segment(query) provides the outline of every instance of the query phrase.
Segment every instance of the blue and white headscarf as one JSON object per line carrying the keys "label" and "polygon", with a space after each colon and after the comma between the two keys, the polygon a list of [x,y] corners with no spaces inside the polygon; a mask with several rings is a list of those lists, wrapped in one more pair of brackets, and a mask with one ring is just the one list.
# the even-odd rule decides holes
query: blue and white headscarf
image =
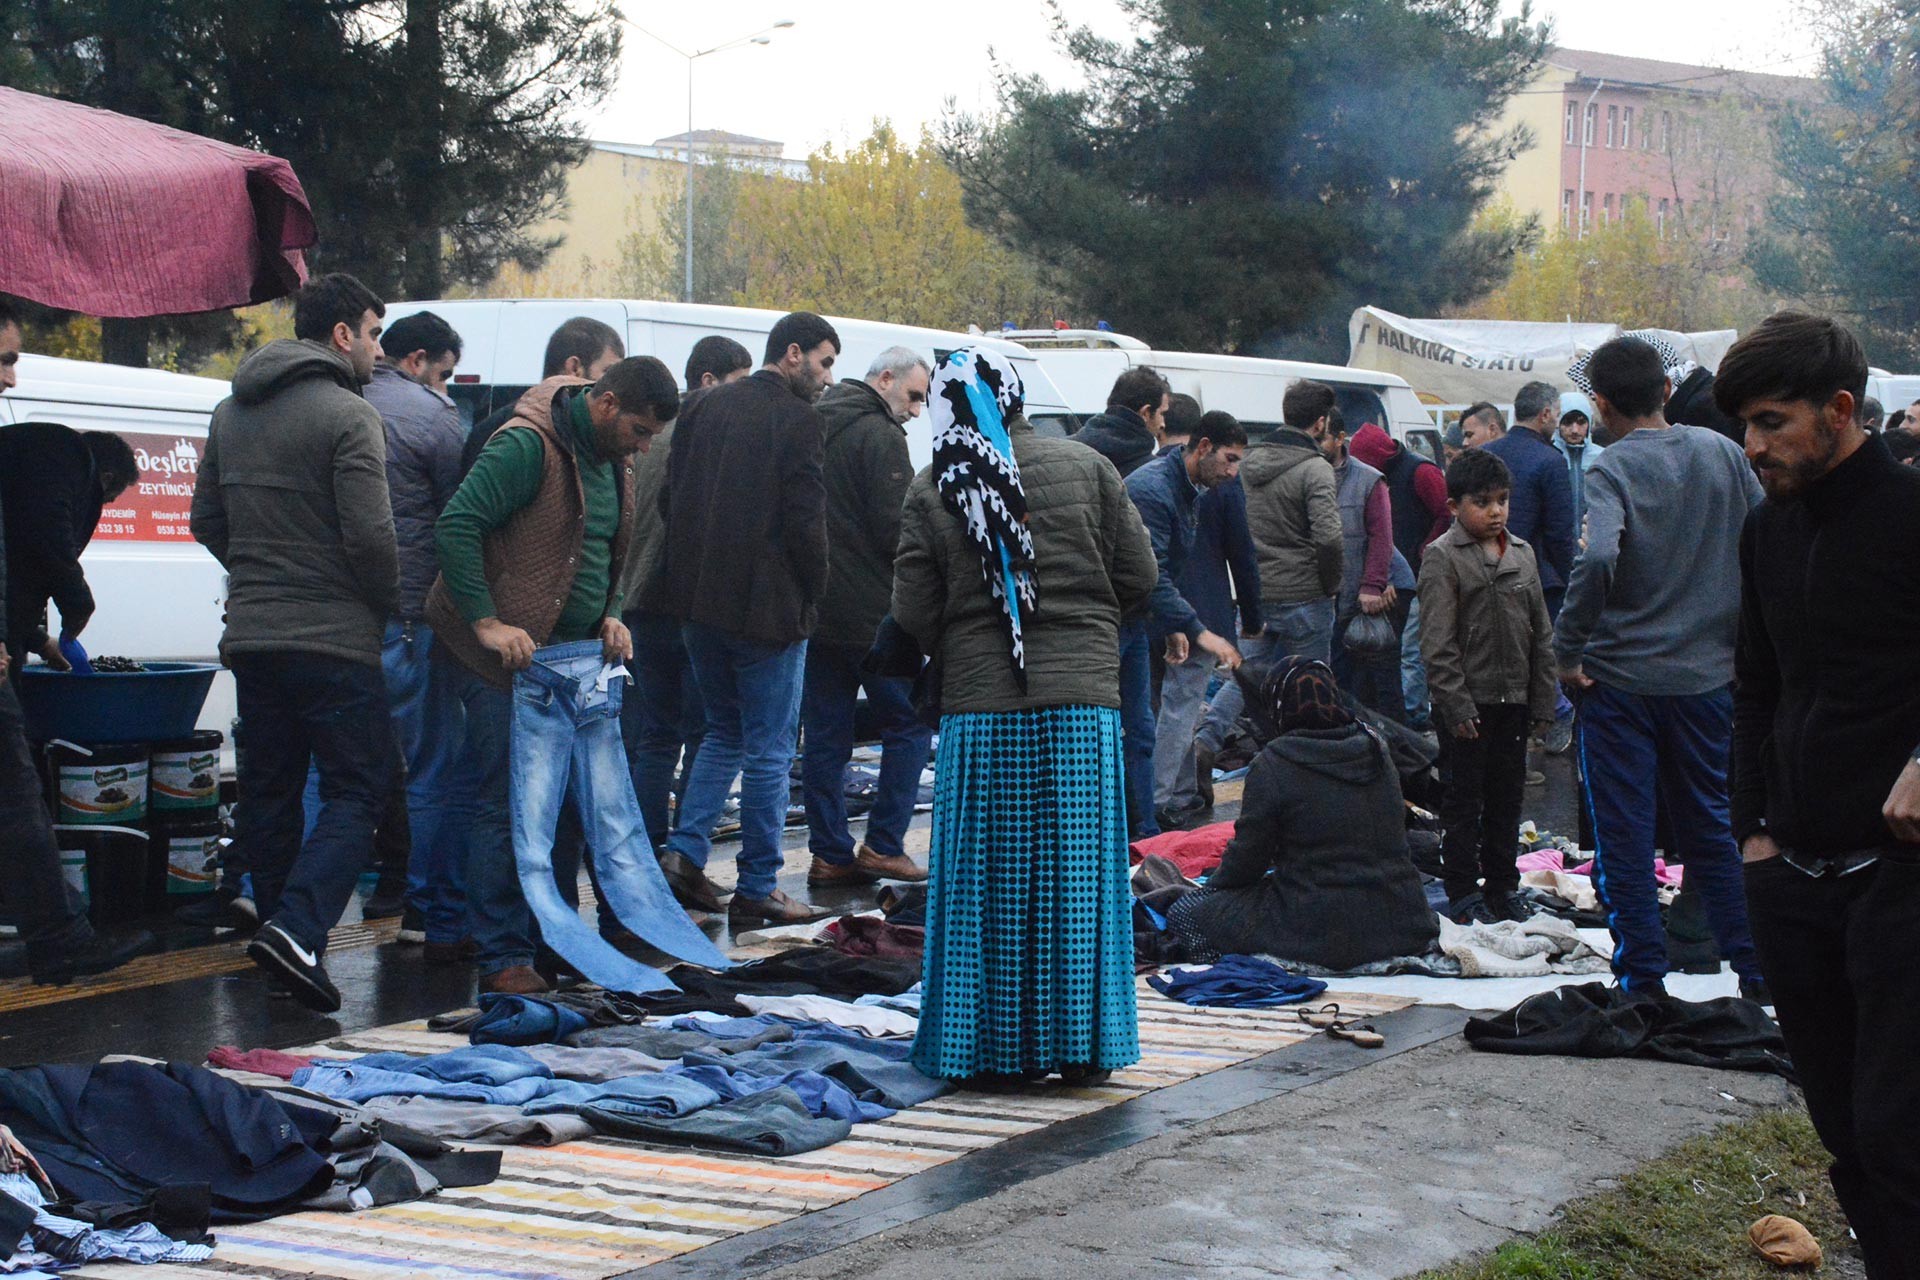
{"label": "blue and white headscarf", "polygon": [[933,439],[933,475],[943,503],[961,519],[968,543],[978,555],[985,584],[1003,614],[1015,679],[1024,693],[1026,686],[1023,626],[1037,604],[1032,538],[1026,524],[1028,511],[1007,423],[1024,410],[1023,386],[1016,371],[1002,355],[983,349],[962,348],[943,359],[933,376],[929,399]]}

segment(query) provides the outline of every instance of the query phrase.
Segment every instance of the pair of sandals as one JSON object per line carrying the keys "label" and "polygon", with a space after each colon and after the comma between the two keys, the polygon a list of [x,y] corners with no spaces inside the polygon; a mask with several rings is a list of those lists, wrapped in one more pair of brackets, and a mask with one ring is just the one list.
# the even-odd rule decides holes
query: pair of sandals
{"label": "pair of sandals", "polygon": [[1330,1037],[1348,1042],[1365,1049],[1383,1048],[1387,1040],[1372,1024],[1364,1020],[1364,1016],[1343,1014],[1338,1003],[1329,1003],[1315,1008],[1302,1008],[1295,1011],[1299,1020],[1308,1026],[1326,1032]]}

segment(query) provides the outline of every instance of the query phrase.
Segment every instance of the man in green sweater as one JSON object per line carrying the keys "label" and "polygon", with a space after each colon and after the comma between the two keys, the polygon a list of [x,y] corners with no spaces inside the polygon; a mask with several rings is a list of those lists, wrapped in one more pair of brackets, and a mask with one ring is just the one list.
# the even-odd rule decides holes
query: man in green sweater
{"label": "man in green sweater", "polygon": [[[513,673],[527,668],[537,647],[598,638],[609,661],[632,659],[632,640],[622,620],[622,569],[633,517],[633,457],[678,413],[678,390],[670,371],[653,357],[633,357],[616,363],[593,385],[569,376],[552,377],[523,395],[514,416],[490,439],[435,526],[440,576],[428,598],[428,619],[456,667],[452,674],[468,719],[461,774],[462,801],[470,816],[467,877],[471,925],[483,991],[523,994],[546,988],[534,967],[533,925],[517,879],[509,807],[509,752]],[[570,880],[578,869],[562,866],[555,873]]]}

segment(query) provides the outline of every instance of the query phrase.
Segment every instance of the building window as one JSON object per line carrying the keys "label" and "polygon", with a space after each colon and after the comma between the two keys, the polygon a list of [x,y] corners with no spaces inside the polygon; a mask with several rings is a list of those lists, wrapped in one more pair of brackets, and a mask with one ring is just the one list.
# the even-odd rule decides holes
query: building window
{"label": "building window", "polygon": [[1560,210],[1560,225],[1564,228],[1571,226],[1574,193],[1572,189],[1564,189]]}
{"label": "building window", "polygon": [[1672,153],[1672,118],[1670,112],[1662,111],[1660,119],[1659,150],[1664,153]]}
{"label": "building window", "polygon": [[1591,104],[1585,107],[1582,143],[1586,146],[1594,145],[1597,114],[1597,107]]}
{"label": "building window", "polygon": [[1629,106],[1622,109],[1620,143],[1620,148],[1627,149],[1633,147],[1633,125],[1634,109]]}
{"label": "building window", "polygon": [[1610,149],[1616,147],[1616,142],[1618,123],[1618,107],[1610,105],[1607,109],[1607,125],[1604,145]]}
{"label": "building window", "polygon": [[1581,200],[1580,222],[1582,231],[1586,230],[1591,223],[1593,207],[1593,194],[1590,190],[1582,193]]}
{"label": "building window", "polygon": [[1613,223],[1614,219],[1614,197],[1611,193],[1604,197],[1603,204],[1602,221],[1603,225]]}
{"label": "building window", "polygon": [[1658,204],[1655,221],[1657,233],[1664,239],[1669,211],[1669,200],[1663,197]]}
{"label": "building window", "polygon": [[1571,145],[1576,139],[1576,130],[1577,108],[1576,104],[1570,101],[1565,105],[1564,142]]}

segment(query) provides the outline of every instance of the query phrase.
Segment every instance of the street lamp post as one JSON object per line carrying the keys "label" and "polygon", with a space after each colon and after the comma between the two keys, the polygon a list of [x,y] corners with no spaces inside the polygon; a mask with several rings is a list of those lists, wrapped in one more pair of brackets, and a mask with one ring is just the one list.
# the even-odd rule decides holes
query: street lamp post
{"label": "street lamp post", "polygon": [[770,43],[771,32],[794,27],[794,20],[783,19],[759,31],[704,49],[691,52],[685,51],[651,31],[628,20],[628,25],[685,59],[687,63],[687,125],[685,137],[686,173],[684,248],[685,252],[684,301],[691,303],[694,299],[694,135],[693,86],[694,63],[705,56],[750,44],[763,46]]}

